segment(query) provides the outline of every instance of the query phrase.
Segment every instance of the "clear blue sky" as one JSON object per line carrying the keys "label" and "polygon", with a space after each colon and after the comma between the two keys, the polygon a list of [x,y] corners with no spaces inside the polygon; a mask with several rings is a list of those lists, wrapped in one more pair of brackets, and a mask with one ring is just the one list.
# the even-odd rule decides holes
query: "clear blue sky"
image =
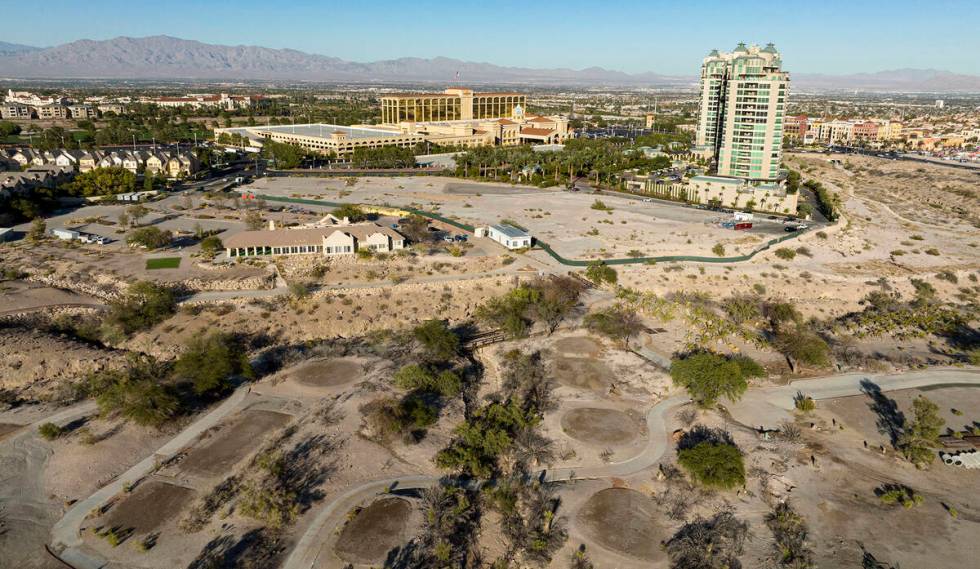
{"label": "clear blue sky", "polygon": [[514,66],[580,68],[598,66],[635,73],[644,71],[694,75],[702,57],[712,48],[731,49],[740,41],[777,44],[790,71],[813,73],[845,73],[903,68],[934,68],[980,75],[980,0],[877,0],[745,1],[512,0],[342,0],[165,0],[158,2],[125,0],[45,1],[0,0],[4,20],[2,41],[48,46],[79,39],[106,39],[122,35],[135,37],[162,34],[211,43],[289,48],[356,61],[370,61],[410,56],[427,57],[442,56]]}

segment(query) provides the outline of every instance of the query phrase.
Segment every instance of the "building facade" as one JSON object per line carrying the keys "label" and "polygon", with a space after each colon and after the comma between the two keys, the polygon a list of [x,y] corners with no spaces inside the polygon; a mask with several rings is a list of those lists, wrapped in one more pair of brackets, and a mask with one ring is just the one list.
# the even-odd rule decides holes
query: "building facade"
{"label": "building facade", "polygon": [[772,44],[761,48],[740,43],[732,53],[720,53],[715,49],[703,60],[700,83],[699,118],[696,141],[701,150],[709,152],[714,158],[717,174],[761,182],[774,182],[778,180],[782,154],[783,123],[789,87],[789,74],[783,70],[780,55]]}
{"label": "building facade", "polygon": [[316,254],[326,256],[353,255],[359,250],[369,250],[375,252],[388,252],[404,249],[406,238],[393,229],[372,223],[363,223],[336,227],[324,227],[289,229],[275,229],[241,232],[230,237],[224,241],[227,257],[306,254]]}
{"label": "building facade", "polygon": [[512,116],[516,107],[526,108],[526,95],[510,92],[476,93],[470,89],[460,88],[449,88],[442,93],[420,94],[409,93],[381,96],[381,112],[383,124],[396,124],[404,122],[433,122],[484,119],[508,118]]}

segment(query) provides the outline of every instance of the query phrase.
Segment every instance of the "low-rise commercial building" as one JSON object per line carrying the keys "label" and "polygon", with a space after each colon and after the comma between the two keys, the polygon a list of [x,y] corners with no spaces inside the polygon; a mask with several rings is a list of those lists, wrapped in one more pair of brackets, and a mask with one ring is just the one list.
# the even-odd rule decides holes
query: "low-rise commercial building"
{"label": "low-rise commercial building", "polygon": [[485,236],[499,243],[508,249],[513,250],[528,248],[532,245],[532,235],[527,231],[508,224],[496,224],[480,230],[477,234],[479,236]]}
{"label": "low-rise commercial building", "polygon": [[235,257],[305,254],[317,254],[325,256],[352,255],[361,250],[369,250],[375,252],[389,252],[403,249],[405,245],[405,238],[395,230],[371,222],[338,226],[289,229],[275,229],[241,232],[224,240],[227,256]]}

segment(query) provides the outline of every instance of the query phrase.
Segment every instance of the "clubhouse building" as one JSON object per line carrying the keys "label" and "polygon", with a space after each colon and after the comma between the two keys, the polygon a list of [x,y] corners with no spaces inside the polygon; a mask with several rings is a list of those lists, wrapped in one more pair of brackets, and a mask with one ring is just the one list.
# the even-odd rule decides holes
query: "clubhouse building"
{"label": "clubhouse building", "polygon": [[405,248],[405,238],[395,230],[372,223],[359,223],[347,225],[288,229],[273,229],[241,232],[230,237],[224,241],[227,256],[231,258],[278,255],[315,254],[326,256],[352,255],[361,250],[369,250],[373,252],[390,252]]}

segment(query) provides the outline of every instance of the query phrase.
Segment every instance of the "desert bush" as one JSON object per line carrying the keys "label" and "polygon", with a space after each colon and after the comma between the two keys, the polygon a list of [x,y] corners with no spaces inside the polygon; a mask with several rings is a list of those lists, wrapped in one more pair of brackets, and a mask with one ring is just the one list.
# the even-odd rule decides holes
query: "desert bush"
{"label": "desert bush", "polygon": [[118,329],[123,335],[128,335],[151,327],[165,320],[176,312],[176,298],[172,290],[164,286],[148,281],[139,281],[128,288],[126,292],[120,299],[110,302],[108,312],[103,322],[103,329],[112,328]]}
{"label": "desert bush", "polygon": [[151,250],[162,248],[167,246],[171,243],[173,236],[171,232],[167,230],[162,230],[152,226],[135,229],[126,238],[127,243],[131,246],[141,246]]}
{"label": "desert bush", "polygon": [[411,391],[420,391],[434,393],[448,397],[453,397],[458,394],[461,388],[461,380],[456,373],[446,370],[440,372],[415,364],[411,364],[403,367],[396,372],[394,376],[395,383],[399,388]]}
{"label": "desert bush", "polygon": [[910,509],[921,504],[924,500],[923,496],[907,486],[896,484],[886,484],[876,489],[875,492],[882,504],[889,505],[900,504],[906,509]]}
{"label": "desert bush", "polygon": [[824,367],[830,364],[830,347],[820,336],[801,327],[793,329],[779,330],[773,342],[774,346],[782,353],[793,360],[804,364],[819,367]]}
{"label": "desert bush", "polygon": [[800,391],[798,391],[794,398],[794,407],[798,410],[804,412],[809,412],[815,410],[815,401],[809,396]]}
{"label": "desert bush", "polygon": [[809,569],[813,567],[812,553],[806,544],[808,531],[804,519],[786,501],[776,505],[766,516],[765,521],[774,538],[774,552],[780,566],[795,569]]}
{"label": "desert bush", "polygon": [[694,520],[684,525],[666,542],[665,547],[672,569],[729,569],[741,567],[739,559],[744,549],[744,544],[748,535],[749,527],[747,523],[737,519],[731,511],[723,511],[708,519],[699,516]]}
{"label": "desert bush", "polygon": [[185,349],[175,362],[174,371],[177,378],[191,381],[195,393],[199,395],[222,392],[228,388],[232,377],[238,375],[248,378],[253,377],[254,374],[246,353],[241,343],[228,334],[216,331],[206,334],[200,333],[187,340]]}
{"label": "desert bush", "polygon": [[779,248],[774,251],[774,253],[778,258],[786,260],[791,260],[795,258],[797,252],[792,249],[786,248]]}
{"label": "desert bush", "polygon": [[754,321],[760,318],[762,314],[758,298],[746,295],[731,296],[722,303],[722,308],[735,323],[739,325]]}
{"label": "desert bush", "polygon": [[123,368],[99,371],[86,378],[81,387],[82,393],[95,398],[102,414],[107,415],[117,414],[140,425],[149,426],[160,426],[180,412],[181,404],[172,386],[166,383],[167,367],[147,356],[140,357],[132,356]]}
{"label": "desert bush", "polygon": [[718,243],[713,246],[712,251],[716,256],[721,257],[725,256],[725,249],[724,244]]}
{"label": "desert bush", "polygon": [[39,426],[38,431],[42,438],[49,441],[56,439],[63,435],[66,430],[62,427],[50,422],[46,422]]}
{"label": "desert bush", "polygon": [[585,325],[592,332],[604,335],[617,341],[627,344],[630,338],[639,332],[642,328],[642,323],[636,312],[623,304],[618,304],[612,307],[591,311],[585,318]]}

